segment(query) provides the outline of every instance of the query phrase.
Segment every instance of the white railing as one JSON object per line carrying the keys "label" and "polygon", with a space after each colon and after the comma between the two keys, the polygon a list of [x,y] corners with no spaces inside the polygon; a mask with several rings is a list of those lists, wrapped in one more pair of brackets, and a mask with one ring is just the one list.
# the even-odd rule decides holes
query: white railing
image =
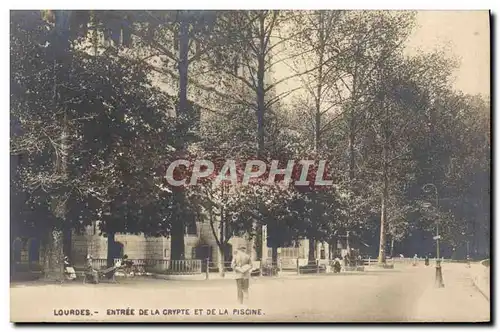
{"label": "white railing", "polygon": [[[175,260],[159,259],[129,259],[132,263],[131,267],[134,272],[139,273],[145,273],[176,274],[202,274],[202,260],[196,259]],[[115,259],[115,263],[118,259]]]}
{"label": "white railing", "polygon": [[[164,259],[130,259],[131,266],[123,265],[121,269],[127,274],[132,272],[136,275],[146,274],[150,273],[155,274],[178,275],[195,275],[204,274],[208,280],[210,273],[215,273],[219,272],[219,263],[206,259],[202,260],[198,259],[174,260]],[[308,258],[278,258],[278,262],[273,264],[271,257],[261,261],[253,261],[254,271],[253,275],[279,275],[283,273],[310,274],[333,273],[334,260],[324,259],[318,259],[314,264],[308,265]],[[359,260],[355,260],[346,266],[344,260],[341,260],[342,271],[362,271],[365,267],[379,264],[377,258],[370,257]],[[411,264],[416,261],[419,264],[424,264],[425,258],[407,258],[393,257],[386,260],[387,265],[400,264]],[[92,265],[95,269],[103,269],[107,267],[107,260],[102,258],[93,259]],[[230,261],[224,261],[224,270],[228,272],[232,271]],[[436,260],[430,258],[429,263],[434,265]],[[449,262],[449,259],[443,259],[442,262]],[[115,259],[115,262],[120,259]]]}
{"label": "white railing", "polygon": [[92,258],[92,268],[99,270],[107,268],[107,259],[103,258]]}

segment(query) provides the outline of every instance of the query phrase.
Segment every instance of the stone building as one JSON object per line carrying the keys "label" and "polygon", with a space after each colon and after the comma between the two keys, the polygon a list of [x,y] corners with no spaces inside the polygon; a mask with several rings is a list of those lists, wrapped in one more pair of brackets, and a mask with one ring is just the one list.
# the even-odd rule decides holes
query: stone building
{"label": "stone building", "polygon": [[[117,257],[121,255],[125,254],[131,259],[170,259],[170,250],[171,240],[167,237],[147,237],[143,235],[123,234],[116,233],[115,237],[115,241],[117,249],[115,252]],[[211,262],[218,263],[220,258],[219,250],[209,223],[196,222],[196,227],[187,228],[185,238],[185,259],[210,259]],[[108,250],[108,243],[107,238],[99,234],[97,222],[87,228],[84,234],[74,234],[72,238],[72,258],[75,263],[84,262],[87,254],[91,255],[95,258],[106,259]],[[229,242],[230,247],[226,250],[225,257],[226,261],[231,259],[232,255],[232,248],[236,249],[239,245],[245,245],[255,257],[255,251],[252,241],[244,237],[232,237]]]}
{"label": "stone building", "polygon": [[[170,259],[170,238],[164,237],[147,237],[143,235],[121,234],[115,234],[115,241],[117,248],[116,257],[125,254],[131,259]],[[208,222],[197,222],[196,226],[186,230],[185,241],[185,259],[209,259],[215,266],[220,261],[220,253],[215,238]],[[106,259],[108,250],[108,243],[107,238],[99,234],[98,222],[87,228],[84,234],[72,235],[72,260],[77,264],[85,261],[85,256],[89,254],[98,259]],[[297,247],[278,248],[278,257],[284,261],[299,258],[305,265],[308,255],[308,239],[297,241]],[[232,251],[243,244],[255,261],[256,253],[254,241],[246,237],[232,237],[229,241],[229,246],[225,253],[225,262],[231,261]],[[327,243],[317,243],[316,258],[321,259],[329,259],[329,248]],[[265,228],[264,230],[263,239],[263,260],[271,260],[271,248],[267,248]]]}

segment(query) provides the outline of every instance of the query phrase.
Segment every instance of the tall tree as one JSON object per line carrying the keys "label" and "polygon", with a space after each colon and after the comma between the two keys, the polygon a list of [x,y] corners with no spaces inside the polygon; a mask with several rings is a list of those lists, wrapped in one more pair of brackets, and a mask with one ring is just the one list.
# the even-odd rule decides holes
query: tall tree
{"label": "tall tree", "polygon": [[[178,133],[175,148],[178,152],[188,149],[189,143],[193,141],[193,130],[197,125],[200,110],[189,98],[189,84],[192,80],[191,70],[196,63],[206,56],[212,45],[211,35],[217,16],[216,12],[206,11],[178,10],[180,11],[146,11],[134,12],[132,20],[131,32],[135,39],[138,52],[133,56],[138,62],[147,64],[150,69],[154,70],[165,83],[168,89],[174,90],[177,95],[176,115],[179,124],[177,128]],[[173,191],[174,203],[178,213],[173,215],[172,228],[172,242],[171,259],[180,259],[184,258],[184,251],[185,219],[183,215],[183,210],[187,202],[182,191]],[[155,65],[160,62],[160,66]]]}
{"label": "tall tree", "polygon": [[[45,250],[46,271],[55,270],[54,278],[62,277],[62,255],[61,230],[73,231],[106,214],[122,218],[121,210],[117,206],[133,201],[137,207],[128,211],[128,222],[104,223],[108,235],[118,231],[141,231],[155,223],[143,221],[141,211],[156,206],[146,197],[165,195],[163,188],[154,177],[154,170],[158,165],[158,158],[169,152],[165,147],[173,144],[172,126],[174,122],[168,114],[168,109],[173,107],[171,98],[152,87],[143,68],[118,58],[113,50],[108,50],[99,56],[90,55],[85,48],[75,46],[67,50],[72,61],[56,62],[59,57],[50,46],[50,23],[41,19],[39,11],[13,17],[13,28],[11,52],[13,57],[11,115],[20,130],[11,140],[11,154],[24,156],[25,162],[18,167],[20,189],[28,193],[28,205],[36,211],[53,216],[36,225],[41,230],[59,235],[57,241],[49,239],[44,240]],[[166,232],[169,228],[165,221],[150,232]],[[58,78],[53,71],[40,69],[45,67],[52,69],[55,62],[57,71],[65,71]],[[32,219],[33,215],[24,211],[24,219]],[[158,140],[157,133],[163,133],[164,140]],[[155,219],[154,213],[149,213],[148,220]],[[62,204],[53,204],[54,199]],[[135,192],[133,196],[125,193]],[[25,15],[31,15],[27,21]]]}
{"label": "tall tree", "polygon": [[[324,136],[329,134],[328,131],[332,118],[338,117],[338,109],[342,102],[337,88],[335,84],[339,79],[338,67],[336,63],[340,50],[337,46],[344,37],[338,27],[342,22],[344,12],[340,11],[320,11],[305,12],[294,17],[294,25],[301,33],[294,39],[295,45],[300,51],[293,59],[296,73],[305,72],[299,77],[306,94],[295,98],[299,113],[305,113],[306,121],[311,125],[306,130],[306,137],[311,137],[312,151],[318,159],[326,156]],[[316,262],[316,235],[320,226],[316,224],[321,216],[316,216],[316,211],[322,208],[315,192],[311,192],[309,197],[312,201],[313,206],[319,205],[310,209],[311,219],[311,229],[308,237],[309,245],[309,263]]]}
{"label": "tall tree", "polygon": [[[265,141],[266,137],[267,117],[272,106],[277,103],[285,96],[291,93],[290,91],[277,92],[276,86],[298,75],[294,74],[273,81],[272,72],[276,65],[283,61],[279,55],[292,36],[281,29],[288,23],[293,13],[274,10],[253,10],[231,12],[220,21],[220,29],[227,34],[227,43],[225,48],[217,48],[218,54],[213,57],[212,65],[217,68],[216,74],[221,73],[227,77],[238,92],[232,95],[232,100],[254,111],[256,119],[256,146],[255,153],[258,159],[265,160],[269,155]],[[259,228],[256,239],[257,259],[262,257],[262,248],[261,231]],[[222,57],[221,54],[230,54],[230,57]]]}

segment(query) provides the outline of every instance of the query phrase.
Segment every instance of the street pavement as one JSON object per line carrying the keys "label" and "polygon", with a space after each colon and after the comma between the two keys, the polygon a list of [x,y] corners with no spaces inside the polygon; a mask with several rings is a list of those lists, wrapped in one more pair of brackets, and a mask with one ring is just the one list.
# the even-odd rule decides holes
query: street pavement
{"label": "street pavement", "polygon": [[[61,285],[50,285],[35,283],[11,284],[11,321],[18,322],[96,321],[177,322],[203,321],[208,322],[407,322],[487,322],[490,318],[490,303],[475,287],[464,264],[443,264],[444,288],[434,288],[435,270],[433,266],[398,266],[393,270],[385,270],[346,274],[289,276],[277,278],[262,277],[251,280],[250,297],[244,305],[237,305],[235,281],[230,278],[205,281],[144,279],[138,278],[120,279],[118,284],[103,283],[95,285],[74,282]],[[83,312],[91,315],[79,315]]]}

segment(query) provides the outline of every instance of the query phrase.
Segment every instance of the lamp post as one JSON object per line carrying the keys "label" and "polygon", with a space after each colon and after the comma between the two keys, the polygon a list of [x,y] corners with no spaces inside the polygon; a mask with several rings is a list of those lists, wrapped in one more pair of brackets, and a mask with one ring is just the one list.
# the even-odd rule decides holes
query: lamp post
{"label": "lamp post", "polygon": [[[436,241],[436,278],[435,283],[436,281],[436,286],[440,288],[444,287],[444,284],[442,276],[442,271],[440,261],[440,250],[439,243],[440,239],[439,228],[439,214],[436,221],[436,234],[434,238]],[[439,208],[439,199],[437,187],[432,183],[427,183],[422,188],[424,192],[429,193],[433,188],[435,195],[435,206],[437,212]]]}
{"label": "lamp post", "polygon": [[467,237],[465,232],[462,232],[462,234],[466,239],[466,259],[467,267],[470,267],[470,263],[469,246],[469,241],[468,237]]}

